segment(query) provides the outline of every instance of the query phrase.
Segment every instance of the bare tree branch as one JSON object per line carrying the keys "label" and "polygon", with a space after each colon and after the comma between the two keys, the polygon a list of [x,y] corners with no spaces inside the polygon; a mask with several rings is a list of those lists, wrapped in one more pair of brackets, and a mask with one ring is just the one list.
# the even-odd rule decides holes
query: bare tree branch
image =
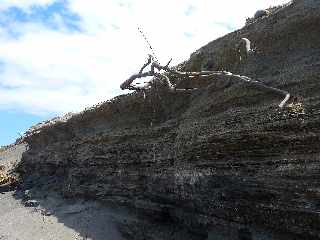
{"label": "bare tree branch", "polygon": [[[120,85],[121,90],[127,89],[131,90],[144,91],[150,88],[153,81],[157,81],[156,80],[165,82],[171,91],[182,91],[195,90],[195,88],[187,89],[177,89],[176,87],[180,82],[173,84],[168,76],[168,74],[175,76],[185,77],[190,79],[196,77],[210,77],[219,75],[224,76],[232,77],[236,79],[247,83],[252,86],[264,91],[269,91],[283,96],[284,98],[279,105],[280,109],[284,106],[290,98],[290,93],[286,91],[276,88],[268,86],[263,83],[245,76],[234,74],[230,72],[224,71],[212,71],[190,72],[182,72],[168,67],[171,61],[171,60],[164,66],[160,65],[156,60],[155,62],[153,58],[150,54],[148,60],[142,67],[138,74],[134,74],[128,79]],[[154,78],[143,86],[139,86],[133,85],[133,81],[139,78],[149,77],[147,76],[153,76]],[[144,69],[151,64],[151,70],[147,72],[143,72]],[[159,72],[163,70],[166,74]],[[158,70],[158,72],[155,71]]]}

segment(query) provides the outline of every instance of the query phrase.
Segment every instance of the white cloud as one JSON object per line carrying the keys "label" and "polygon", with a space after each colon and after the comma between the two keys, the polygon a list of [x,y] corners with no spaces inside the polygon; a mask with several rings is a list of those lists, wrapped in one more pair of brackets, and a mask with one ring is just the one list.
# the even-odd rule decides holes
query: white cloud
{"label": "white cloud", "polygon": [[[223,1],[205,0],[192,1],[188,0],[173,1],[121,0],[108,1],[94,0],[70,0],[67,6],[69,10],[81,17],[81,32],[70,32],[64,24],[60,15],[54,15],[59,27],[56,31],[40,23],[13,23],[14,29],[22,35],[18,38],[14,39],[5,34],[0,36],[0,59],[4,64],[0,73],[0,108],[23,108],[33,113],[55,112],[60,113],[80,110],[97,102],[105,100],[120,93],[119,84],[129,76],[138,70],[145,61],[149,49],[137,29],[138,25],[142,28],[155,50],[159,60],[164,63],[172,57],[175,64],[187,59],[190,54],[203,45],[229,32],[227,25],[238,29],[244,25],[245,18],[254,14],[255,10],[287,2],[282,0],[269,0],[241,1],[227,0]],[[0,9],[7,5],[27,8],[36,3],[47,4],[54,2],[49,0],[35,1],[12,1],[5,1]],[[6,31],[0,28],[0,33]]]}

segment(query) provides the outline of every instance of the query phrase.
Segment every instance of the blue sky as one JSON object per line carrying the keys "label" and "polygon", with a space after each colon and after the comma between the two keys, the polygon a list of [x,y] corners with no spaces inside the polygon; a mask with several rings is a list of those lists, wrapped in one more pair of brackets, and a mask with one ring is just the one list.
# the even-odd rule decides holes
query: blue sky
{"label": "blue sky", "polygon": [[153,0],[113,0],[107,1],[89,0],[0,0],[0,145],[12,143],[19,133],[23,133],[32,125],[57,115],[80,111],[92,105],[106,100],[123,93],[119,89],[119,84],[129,76],[137,71],[144,62],[149,52],[147,45],[139,33],[138,27],[142,28],[152,45],[161,63],[173,58],[172,64],[176,64],[187,59],[191,53],[207,43],[230,32],[243,26],[247,17],[253,16],[256,10],[288,2],[284,0],[245,0],[241,1],[227,0],[223,1],[215,0],[182,0],[178,1],[164,0],[160,3]]}
{"label": "blue sky", "polygon": [[13,23],[17,23],[38,22],[46,26],[51,29],[59,30],[59,22],[54,18],[57,16],[61,16],[61,20],[66,26],[68,30],[73,31],[80,31],[79,20],[80,22],[80,17],[75,14],[71,13],[66,7],[68,2],[64,1],[56,1],[44,6],[38,5],[33,5],[27,10],[14,6],[12,6],[4,10],[0,13],[1,25],[3,27],[10,31],[10,34],[15,35],[15,29],[9,27]]}
{"label": "blue sky", "polygon": [[0,134],[1,132],[0,141],[0,146],[6,145],[15,142],[16,138],[17,138],[22,134],[31,126],[47,119],[47,117],[53,117],[51,116],[39,116],[32,114],[25,113],[20,111],[17,112],[5,110],[0,110],[1,121],[0,128]]}

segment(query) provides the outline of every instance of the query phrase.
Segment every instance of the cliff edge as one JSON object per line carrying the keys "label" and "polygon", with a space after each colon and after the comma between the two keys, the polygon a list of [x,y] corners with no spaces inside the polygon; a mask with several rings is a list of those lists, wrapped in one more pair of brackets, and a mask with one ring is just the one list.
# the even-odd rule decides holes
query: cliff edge
{"label": "cliff edge", "polygon": [[[41,185],[61,193],[64,197],[73,198],[81,197],[99,200],[107,204],[127,206],[143,214],[153,220],[122,224],[122,230],[129,239],[181,239],[174,232],[170,235],[161,236],[159,227],[162,223],[173,225],[192,233],[187,239],[210,239],[217,235],[224,239],[320,239],[320,97],[319,93],[320,59],[320,2],[316,0],[297,0],[286,6],[278,8],[268,16],[259,19],[239,30],[231,33],[204,46],[191,56],[189,60],[181,65],[186,71],[213,70],[225,70],[254,78],[268,85],[289,91],[293,97],[289,105],[282,109],[277,108],[281,97],[254,89],[231,79],[227,84],[221,79],[195,82],[200,89],[190,92],[170,92],[160,86],[149,92],[144,100],[142,93],[135,93],[121,96],[75,115],[33,128],[24,140],[29,145],[17,169],[27,184]],[[257,52],[240,63],[235,56],[235,47],[241,37],[250,39]]]}

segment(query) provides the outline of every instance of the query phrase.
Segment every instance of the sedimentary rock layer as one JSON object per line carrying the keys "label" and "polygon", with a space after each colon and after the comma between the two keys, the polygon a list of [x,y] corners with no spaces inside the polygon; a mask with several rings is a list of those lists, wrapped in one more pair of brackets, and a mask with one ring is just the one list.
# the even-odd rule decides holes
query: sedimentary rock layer
{"label": "sedimentary rock layer", "polygon": [[[293,97],[292,104],[283,109],[278,108],[281,97],[250,88],[244,83],[237,83],[231,79],[228,84],[224,84],[224,79],[194,80],[201,88],[192,92],[169,92],[159,86],[147,93],[146,99],[139,93],[122,96],[73,116],[69,120],[44,127],[24,140],[30,145],[18,169],[26,179],[31,177],[36,184],[46,179],[67,197],[83,196],[133,207],[155,218],[174,222],[187,227],[190,231],[206,234],[217,227],[244,226],[256,237],[260,230],[271,239],[320,239],[320,144],[320,97],[319,93],[320,59],[320,4],[316,1],[294,1],[291,5],[278,9],[270,15],[212,42],[198,50],[182,67],[186,70],[198,71],[202,69],[215,70],[225,70],[252,77],[269,85],[289,91]],[[237,58],[235,47],[241,37],[250,39],[257,52],[241,62]]]}

